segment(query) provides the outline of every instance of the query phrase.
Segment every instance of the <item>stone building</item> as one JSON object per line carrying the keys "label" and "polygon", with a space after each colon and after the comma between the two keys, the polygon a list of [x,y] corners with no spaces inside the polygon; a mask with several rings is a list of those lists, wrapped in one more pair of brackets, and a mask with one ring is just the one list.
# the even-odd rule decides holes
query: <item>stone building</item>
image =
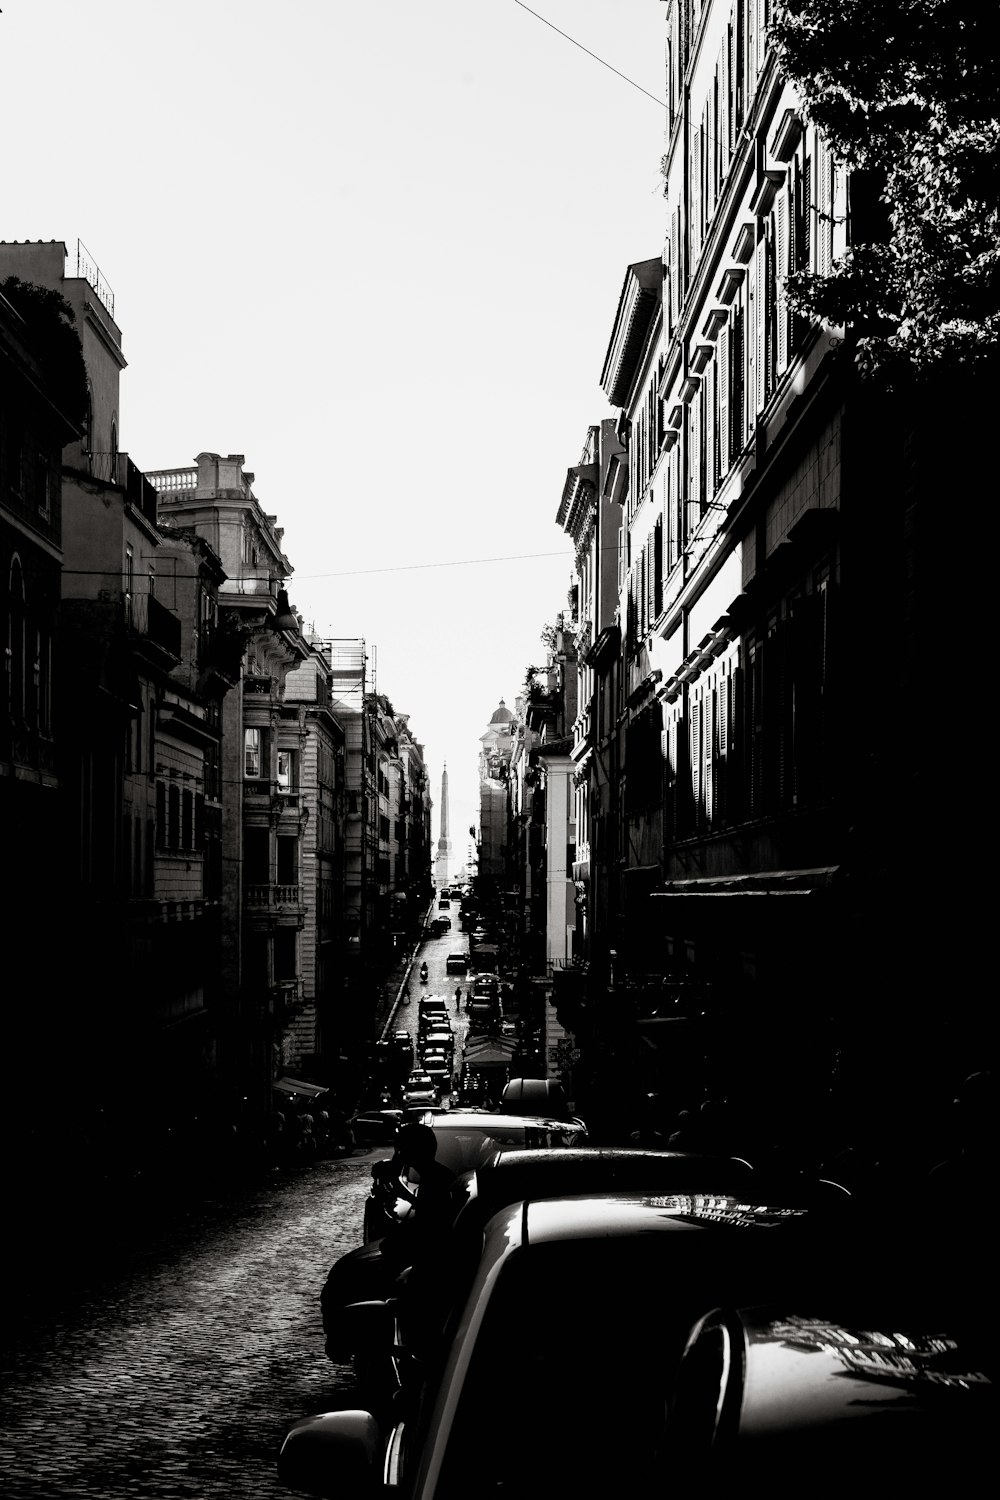
{"label": "stone building", "polygon": [[159,470],[148,476],[156,494],[156,514],[162,527],[195,531],[218,555],[226,576],[219,590],[219,615],[215,633],[216,650],[234,664],[238,685],[223,701],[221,729],[221,987],[229,1044],[224,1064],[226,1091],[237,1096],[251,1116],[259,1119],[271,1105],[271,1086],[282,1070],[286,1040],[304,1005],[301,940],[306,914],[300,877],[306,821],[301,801],[289,784],[289,766],[298,746],[286,743],[283,699],[286,674],[309,656],[309,648],[283,586],[293,569],[281,549],[282,532],[252,491],[254,475],[243,469],[243,456],[202,452],[192,467]]}
{"label": "stone building", "polygon": [[[49,1040],[63,1008],[62,973],[50,935],[56,907],[51,898],[55,852],[61,848],[61,763],[56,693],[58,666],[58,617],[62,556],[62,450],[78,436],[83,419],[81,379],[74,416],[72,389],[62,389],[45,333],[0,290],[0,597],[5,649],[3,695],[0,704],[0,819],[7,852],[0,881],[0,896],[8,939],[5,946],[6,1046],[12,1065],[7,1101],[11,1120],[25,1119],[32,1104],[33,1086],[18,1087],[18,1074],[53,1056]],[[35,1002],[46,995],[48,1012]],[[47,318],[56,323],[60,315],[51,310]]]}

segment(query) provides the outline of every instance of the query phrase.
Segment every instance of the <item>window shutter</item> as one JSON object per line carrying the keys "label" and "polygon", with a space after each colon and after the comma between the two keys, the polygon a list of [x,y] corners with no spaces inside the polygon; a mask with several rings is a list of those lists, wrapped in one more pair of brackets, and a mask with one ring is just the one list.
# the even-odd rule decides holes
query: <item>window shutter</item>
{"label": "window shutter", "polygon": [[801,246],[800,265],[807,270],[814,270],[813,259],[814,251],[813,228],[814,205],[813,200],[814,184],[812,159],[808,154],[803,161],[802,186],[802,204],[803,208],[801,224],[804,242]]}
{"label": "window shutter", "polygon": [[744,441],[748,441],[753,434],[759,405],[758,388],[758,365],[757,361],[759,304],[758,291],[758,259],[755,253],[753,268],[749,281],[749,293],[747,301],[747,322],[745,338],[746,376],[746,416]]}
{"label": "window shutter", "polygon": [[716,365],[714,358],[710,361],[704,377],[704,422],[706,455],[705,470],[706,481],[704,499],[706,503],[714,497],[718,484],[716,398]]}
{"label": "window shutter", "polygon": [[786,280],[789,268],[789,204],[788,189],[783,185],[776,200],[775,213],[775,286],[776,370],[778,377],[786,370],[788,363],[788,314]]}
{"label": "window shutter", "polygon": [[682,213],[681,206],[677,205],[674,210],[671,231],[672,291],[675,321],[679,320],[683,301],[684,284],[681,231],[682,227]]}
{"label": "window shutter", "polygon": [[832,260],[833,201],[832,162],[829,148],[818,136],[816,145],[818,182],[817,189],[817,270],[822,276],[830,273]]}
{"label": "window shutter", "polygon": [[742,296],[734,319],[730,361],[732,380],[730,390],[730,425],[731,459],[742,450],[746,440],[746,407],[744,347],[745,343],[745,308]]}
{"label": "window shutter", "polygon": [[695,829],[701,828],[701,819],[702,786],[701,779],[701,703],[692,700],[690,707],[690,745],[689,752],[691,792]]}
{"label": "window shutter", "polygon": [[688,433],[688,515],[685,541],[689,538],[697,526],[700,518],[702,498],[700,489],[701,463],[699,420],[701,397],[700,388],[692,398],[689,404],[687,413]]}
{"label": "window shutter", "polygon": [[768,279],[767,272],[768,242],[765,236],[758,241],[755,254],[756,342],[755,360],[757,375],[757,409],[762,410],[770,393],[768,375],[768,351],[767,328],[769,317]]}
{"label": "window shutter", "polygon": [[692,268],[700,253],[702,241],[702,131],[698,126],[693,132],[690,164],[691,182],[691,217],[690,250]]}
{"label": "window shutter", "polygon": [[719,333],[716,349],[716,359],[718,366],[717,380],[719,467],[721,478],[727,475],[731,459],[730,420],[730,387],[731,381],[730,358],[730,330],[728,322]]}

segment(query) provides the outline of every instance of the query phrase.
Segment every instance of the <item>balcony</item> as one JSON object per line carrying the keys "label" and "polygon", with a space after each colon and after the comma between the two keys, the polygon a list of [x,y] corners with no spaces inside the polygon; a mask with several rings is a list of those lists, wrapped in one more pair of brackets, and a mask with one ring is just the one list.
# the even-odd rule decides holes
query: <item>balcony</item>
{"label": "balcony", "polygon": [[122,592],[122,610],[126,635],[133,640],[136,649],[159,665],[170,667],[176,665],[181,659],[182,628],[180,619],[150,594],[133,594]]}
{"label": "balcony", "polygon": [[304,918],[304,911],[301,901],[301,887],[297,884],[245,885],[243,893],[243,904],[246,917],[258,926],[263,922],[266,926],[274,922],[278,925],[302,927]]}

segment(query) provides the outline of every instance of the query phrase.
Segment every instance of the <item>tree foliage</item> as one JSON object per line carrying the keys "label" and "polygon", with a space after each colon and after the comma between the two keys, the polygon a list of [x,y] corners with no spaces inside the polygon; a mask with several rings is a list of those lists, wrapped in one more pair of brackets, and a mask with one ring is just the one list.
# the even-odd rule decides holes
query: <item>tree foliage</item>
{"label": "tree foliage", "polygon": [[1000,81],[994,7],[973,0],[794,0],[777,4],[769,31],[782,73],[794,82],[808,118],[820,128],[840,162],[878,183],[886,220],[884,234],[865,236],[823,277],[801,272],[789,279],[789,296],[800,310],[850,328],[862,372],[897,388],[949,368],[980,372],[995,361],[1000,347]]}
{"label": "tree foliage", "polygon": [[69,303],[57,292],[10,275],[0,283],[0,290],[24,320],[32,346],[41,364],[54,403],[77,429],[84,428],[87,412],[87,376],[80,337],[74,326],[75,314]]}

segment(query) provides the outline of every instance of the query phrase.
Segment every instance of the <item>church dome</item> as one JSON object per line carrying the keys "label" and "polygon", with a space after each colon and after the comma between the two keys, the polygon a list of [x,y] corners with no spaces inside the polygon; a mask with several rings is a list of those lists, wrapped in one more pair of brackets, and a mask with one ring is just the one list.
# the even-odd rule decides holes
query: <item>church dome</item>
{"label": "church dome", "polygon": [[512,711],[506,707],[503,699],[501,699],[499,705],[492,715],[490,722],[492,724],[508,724],[514,721],[515,716]]}

